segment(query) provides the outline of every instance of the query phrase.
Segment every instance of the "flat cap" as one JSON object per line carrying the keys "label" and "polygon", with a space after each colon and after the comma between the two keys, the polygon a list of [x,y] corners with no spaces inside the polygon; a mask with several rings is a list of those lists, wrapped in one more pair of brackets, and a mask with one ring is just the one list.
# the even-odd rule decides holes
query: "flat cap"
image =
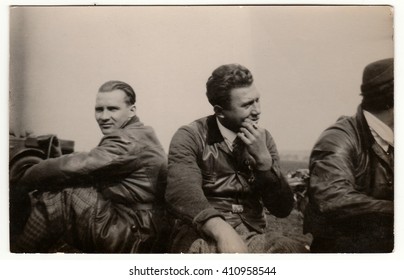
{"label": "flat cap", "polygon": [[394,84],[394,58],[388,58],[373,62],[366,66],[364,70],[361,88],[362,95],[370,94],[374,92],[379,92],[383,90],[383,86],[387,84]]}
{"label": "flat cap", "polygon": [[362,108],[369,111],[374,112],[380,111],[387,110],[394,107],[394,58],[389,58],[376,61],[367,65],[364,69],[362,83],[361,87],[362,103]]}

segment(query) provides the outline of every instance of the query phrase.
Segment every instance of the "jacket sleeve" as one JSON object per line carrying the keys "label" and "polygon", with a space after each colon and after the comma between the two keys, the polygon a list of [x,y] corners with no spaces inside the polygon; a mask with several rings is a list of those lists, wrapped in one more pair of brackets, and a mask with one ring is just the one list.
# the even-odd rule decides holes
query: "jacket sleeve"
{"label": "jacket sleeve", "polygon": [[115,134],[113,135],[105,136],[97,147],[88,152],[79,152],[45,160],[27,168],[17,183],[30,188],[50,188],[71,183],[89,182],[97,175],[107,178],[111,175],[117,175],[129,173],[135,163],[135,155],[133,152],[134,143],[121,134]]}
{"label": "jacket sleeve", "polygon": [[222,216],[216,209],[211,206],[203,192],[202,187],[202,176],[201,171],[198,165],[198,150],[201,145],[195,135],[189,127],[182,127],[174,135],[170,145],[168,159],[168,168],[167,187],[165,196],[168,204],[168,209],[177,217],[194,224],[198,228],[206,222],[210,218],[218,216]]}
{"label": "jacket sleeve", "polygon": [[273,163],[271,168],[267,171],[256,171],[256,179],[259,190],[260,189],[262,198],[264,205],[268,210],[272,214],[278,217],[284,217],[288,216],[293,208],[294,202],[293,194],[286,180],[282,174],[280,168],[280,163],[279,155],[277,150],[276,145],[271,135],[270,135],[268,131],[266,132],[267,146],[269,151],[272,157]]}
{"label": "jacket sleeve", "polygon": [[355,156],[357,152],[353,141],[346,132],[340,129],[334,128],[325,131],[313,149],[310,161],[310,180],[309,195],[310,201],[319,212],[333,219],[342,219],[351,218],[357,216],[372,214],[393,214],[393,201],[379,200],[358,191],[362,187],[355,184],[355,169],[354,165],[357,160]]}

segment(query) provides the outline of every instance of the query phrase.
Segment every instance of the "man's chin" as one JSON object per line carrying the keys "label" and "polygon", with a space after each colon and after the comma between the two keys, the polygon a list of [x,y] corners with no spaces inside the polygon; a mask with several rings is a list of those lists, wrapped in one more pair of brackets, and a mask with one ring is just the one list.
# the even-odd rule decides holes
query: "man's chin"
{"label": "man's chin", "polygon": [[101,131],[103,135],[108,135],[112,133],[113,131],[113,129],[111,128],[101,128]]}

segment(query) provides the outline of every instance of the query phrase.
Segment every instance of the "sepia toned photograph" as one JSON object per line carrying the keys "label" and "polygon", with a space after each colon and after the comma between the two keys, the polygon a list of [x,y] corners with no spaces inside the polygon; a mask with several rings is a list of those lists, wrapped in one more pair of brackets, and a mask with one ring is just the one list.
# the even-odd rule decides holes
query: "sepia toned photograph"
{"label": "sepia toned photograph", "polygon": [[13,5],[9,7],[9,197],[9,252],[16,255],[24,253],[107,254],[330,254],[395,253],[394,217],[394,88],[395,66],[394,7],[390,5],[212,5],[132,6],[107,5],[35,6]]}

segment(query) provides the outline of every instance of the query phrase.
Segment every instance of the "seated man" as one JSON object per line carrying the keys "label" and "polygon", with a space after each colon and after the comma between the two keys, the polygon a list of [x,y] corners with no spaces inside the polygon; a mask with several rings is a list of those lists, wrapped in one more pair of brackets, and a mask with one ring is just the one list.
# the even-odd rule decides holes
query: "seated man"
{"label": "seated man", "polygon": [[174,136],[170,145],[166,198],[168,210],[176,217],[171,252],[198,253],[294,252],[307,251],[303,246],[279,234],[265,234],[266,220],[264,206],[276,217],[287,217],[292,210],[294,201],[292,193],[279,168],[279,157],[274,141],[269,132],[258,126],[260,115],[260,95],[253,82],[253,77],[249,70],[238,64],[229,64],[217,68],[207,82],[207,97],[213,108],[215,114],[195,121],[180,128]]}
{"label": "seated man", "polygon": [[27,168],[18,181],[18,185],[28,191],[37,190],[32,192],[32,210],[22,233],[11,244],[11,252],[46,252],[58,240],[62,238],[70,245],[83,252],[98,253],[121,253],[150,252],[157,236],[160,213],[159,205],[163,202],[166,176],[166,155],[152,128],[142,124],[136,114],[136,95],[130,85],[119,81],[109,81],[101,86],[96,98],[95,109],[95,117],[104,136],[97,147],[88,152],[79,152],[48,159]]}
{"label": "seated man", "polygon": [[365,67],[363,75],[362,92],[362,101],[358,108],[356,115],[351,117],[342,117],[332,126],[323,132],[312,151],[310,162],[310,169],[309,204],[306,209],[304,225],[306,232],[312,233],[313,237],[311,251],[321,253],[366,253],[389,252],[393,251],[394,175],[394,114],[394,59],[386,59],[372,63]]}

